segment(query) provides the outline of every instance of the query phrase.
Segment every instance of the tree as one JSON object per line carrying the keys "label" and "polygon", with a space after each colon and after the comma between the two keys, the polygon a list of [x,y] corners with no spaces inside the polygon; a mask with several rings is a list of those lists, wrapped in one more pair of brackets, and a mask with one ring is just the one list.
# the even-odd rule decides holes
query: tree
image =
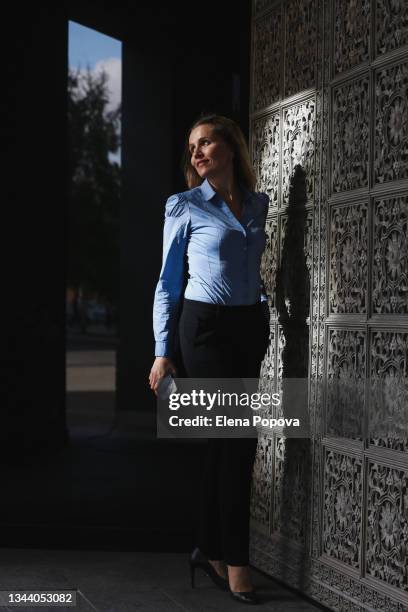
{"label": "tree", "polygon": [[96,292],[112,303],[117,304],[119,293],[119,218],[120,196],[120,166],[115,162],[110,161],[109,154],[118,152],[120,144],[120,132],[121,110],[120,105],[112,111],[106,110],[109,103],[108,77],[105,71],[95,76],[88,67],[86,72],[68,70],[68,124],[69,166],[68,249],[68,259],[67,280],[70,286]]}

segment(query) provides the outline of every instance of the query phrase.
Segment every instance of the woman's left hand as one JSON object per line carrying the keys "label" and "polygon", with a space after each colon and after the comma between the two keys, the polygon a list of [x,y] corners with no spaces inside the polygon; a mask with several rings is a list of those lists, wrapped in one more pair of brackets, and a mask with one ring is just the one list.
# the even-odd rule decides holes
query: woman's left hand
{"label": "woman's left hand", "polygon": [[173,363],[169,358],[165,357],[156,357],[150,372],[149,377],[149,381],[150,387],[154,392],[157,397],[157,390],[160,380],[166,376],[170,372],[174,376],[176,376],[176,369]]}

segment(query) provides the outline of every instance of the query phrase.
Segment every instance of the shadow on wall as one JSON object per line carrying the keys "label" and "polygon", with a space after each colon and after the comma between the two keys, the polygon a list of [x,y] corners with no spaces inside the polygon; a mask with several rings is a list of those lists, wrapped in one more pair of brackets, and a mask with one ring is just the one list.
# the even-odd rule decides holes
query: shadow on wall
{"label": "shadow on wall", "polygon": [[[310,293],[310,279],[304,250],[307,212],[305,206],[307,202],[305,172],[300,164],[295,166],[290,186],[286,225],[280,266],[277,272],[276,283],[276,302],[284,337],[284,346],[282,356],[282,377],[284,381],[282,400],[283,417],[294,417],[294,402],[301,403],[300,412],[308,421],[307,398],[308,364],[309,354],[309,329],[306,321],[309,315]],[[282,458],[282,470],[279,476],[280,481],[280,520],[279,530],[281,534],[300,544],[299,587],[303,589],[303,582],[306,578],[306,567],[309,545],[310,504],[311,486],[312,447],[310,438],[299,438],[287,437],[278,440],[278,452]],[[281,554],[283,559],[289,555],[288,564],[294,559],[287,546],[282,546]],[[298,379],[295,386],[284,382],[288,379]]]}

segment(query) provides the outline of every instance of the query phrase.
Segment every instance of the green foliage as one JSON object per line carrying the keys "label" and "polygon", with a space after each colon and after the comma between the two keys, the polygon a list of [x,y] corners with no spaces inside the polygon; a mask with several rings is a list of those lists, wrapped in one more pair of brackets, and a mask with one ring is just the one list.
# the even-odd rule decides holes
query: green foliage
{"label": "green foliage", "polygon": [[109,154],[117,152],[120,146],[120,132],[121,110],[120,105],[112,111],[106,110],[109,103],[108,77],[104,71],[95,76],[89,69],[84,73],[70,70],[68,76],[68,124],[69,170],[68,245],[68,259],[67,282],[72,287],[82,286],[85,290],[94,291],[106,299],[117,303],[119,291],[118,283],[119,269],[119,220],[120,198],[120,166],[115,162],[110,161]]}

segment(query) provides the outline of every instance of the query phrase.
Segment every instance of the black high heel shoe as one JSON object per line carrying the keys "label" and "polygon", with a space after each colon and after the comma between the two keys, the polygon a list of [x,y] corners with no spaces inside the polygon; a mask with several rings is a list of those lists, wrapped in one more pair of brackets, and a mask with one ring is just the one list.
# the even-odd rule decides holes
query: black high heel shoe
{"label": "black high heel shoe", "polygon": [[258,604],[260,603],[256,593],[255,590],[243,592],[235,592],[231,590],[230,589],[230,593],[233,599],[242,603],[251,604]]}
{"label": "black high heel shoe", "polygon": [[214,568],[203,554],[198,548],[195,548],[191,555],[189,562],[190,566],[191,580],[191,585],[193,589],[194,587],[195,569],[198,567],[202,569],[213,581],[215,585],[219,588],[223,590],[229,590],[229,584],[228,580],[219,575]]}

